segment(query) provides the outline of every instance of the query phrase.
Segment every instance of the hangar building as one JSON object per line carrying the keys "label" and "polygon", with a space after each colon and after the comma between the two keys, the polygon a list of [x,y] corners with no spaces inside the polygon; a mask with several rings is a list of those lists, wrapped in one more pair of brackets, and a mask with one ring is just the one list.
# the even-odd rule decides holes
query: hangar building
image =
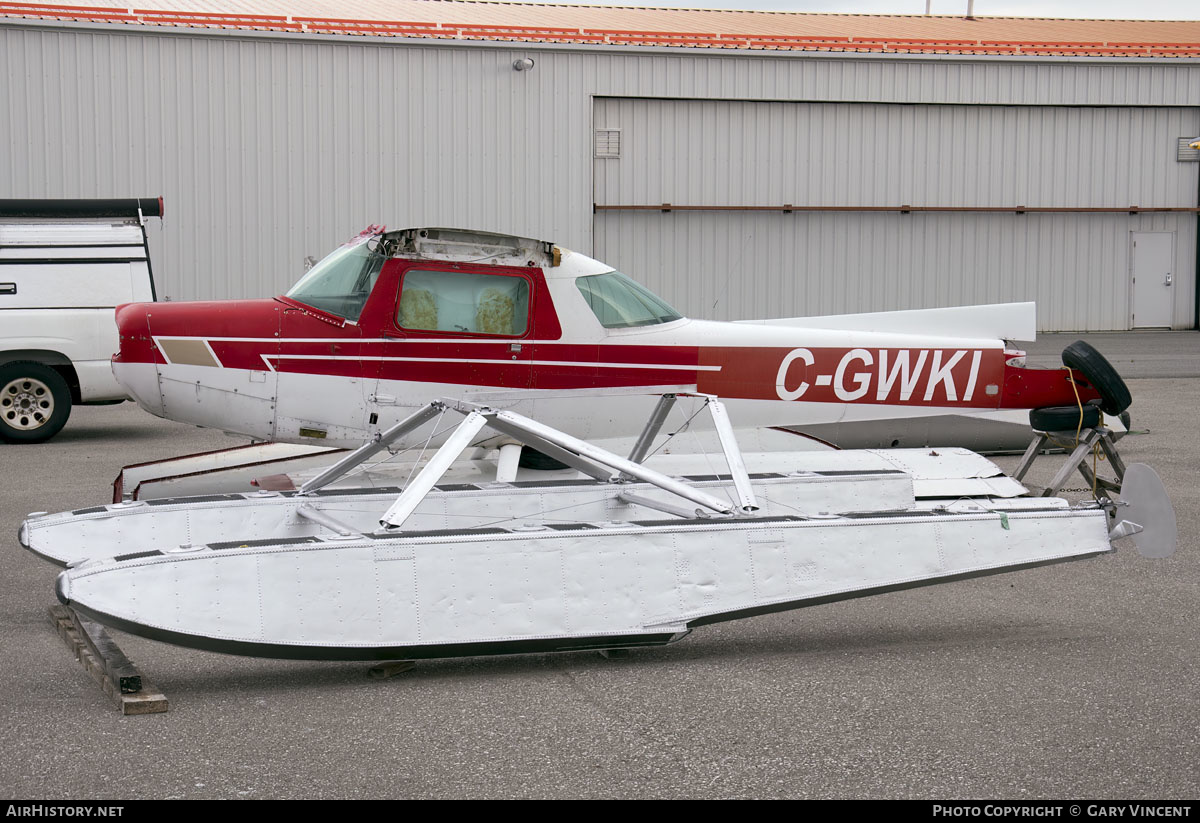
{"label": "hangar building", "polygon": [[1200,152],[1187,146],[1200,132],[1200,23],[845,15],[569,6],[446,0],[147,0],[154,9],[133,9],[114,0],[71,6],[0,1],[0,197],[165,197],[167,219],[151,239],[160,294],[180,299],[268,296],[286,290],[306,265],[370,223],[469,227],[544,238],[591,254],[638,278],[691,316],[735,320],[1036,299],[1043,331],[1196,327]]}

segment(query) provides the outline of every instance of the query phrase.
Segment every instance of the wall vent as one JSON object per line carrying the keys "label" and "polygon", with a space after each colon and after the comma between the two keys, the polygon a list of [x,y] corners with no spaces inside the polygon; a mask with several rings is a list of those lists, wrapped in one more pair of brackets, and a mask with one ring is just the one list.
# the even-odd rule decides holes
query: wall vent
{"label": "wall vent", "polygon": [[606,159],[619,158],[621,153],[621,129],[616,129],[603,128],[595,130],[594,157],[598,159]]}
{"label": "wall vent", "polygon": [[1177,160],[1183,162],[1200,162],[1200,149],[1195,149],[1189,148],[1189,143],[1196,141],[1198,138],[1194,136],[1192,137],[1180,137],[1178,140],[1178,149]]}

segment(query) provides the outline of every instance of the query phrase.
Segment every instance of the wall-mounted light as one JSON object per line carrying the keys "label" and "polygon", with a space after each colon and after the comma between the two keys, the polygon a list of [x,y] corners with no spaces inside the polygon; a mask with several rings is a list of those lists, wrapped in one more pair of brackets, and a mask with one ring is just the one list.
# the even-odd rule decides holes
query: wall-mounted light
{"label": "wall-mounted light", "polygon": [[513,70],[518,72],[531,71],[534,67],[535,63],[533,59],[527,57],[518,59],[513,62]]}
{"label": "wall-mounted light", "polygon": [[1197,137],[1194,141],[1189,142],[1188,146],[1192,149],[1196,149],[1200,150],[1200,137]]}

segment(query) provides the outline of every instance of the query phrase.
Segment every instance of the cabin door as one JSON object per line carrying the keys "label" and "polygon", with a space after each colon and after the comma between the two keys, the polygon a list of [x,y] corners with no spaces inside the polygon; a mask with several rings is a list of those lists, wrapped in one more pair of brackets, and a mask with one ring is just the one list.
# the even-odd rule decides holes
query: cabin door
{"label": "cabin door", "polygon": [[410,261],[400,275],[391,314],[385,325],[378,377],[369,403],[381,428],[411,412],[413,408],[439,398],[462,398],[488,402],[487,398],[530,388],[532,381],[532,312],[534,282],[525,271],[506,267]]}

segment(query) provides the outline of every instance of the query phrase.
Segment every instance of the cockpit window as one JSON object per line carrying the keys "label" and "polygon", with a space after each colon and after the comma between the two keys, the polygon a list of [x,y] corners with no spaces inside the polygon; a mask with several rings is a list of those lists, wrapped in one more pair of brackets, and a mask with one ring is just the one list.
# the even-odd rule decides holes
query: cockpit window
{"label": "cockpit window", "polygon": [[368,238],[341,246],[317,264],[285,295],[289,298],[351,321],[357,321],[387,258],[372,248]]}
{"label": "cockpit window", "polygon": [[663,300],[636,282],[619,272],[615,271],[604,274],[581,277],[574,281],[596,317],[604,328],[623,328],[661,324],[681,319],[681,315]]}

